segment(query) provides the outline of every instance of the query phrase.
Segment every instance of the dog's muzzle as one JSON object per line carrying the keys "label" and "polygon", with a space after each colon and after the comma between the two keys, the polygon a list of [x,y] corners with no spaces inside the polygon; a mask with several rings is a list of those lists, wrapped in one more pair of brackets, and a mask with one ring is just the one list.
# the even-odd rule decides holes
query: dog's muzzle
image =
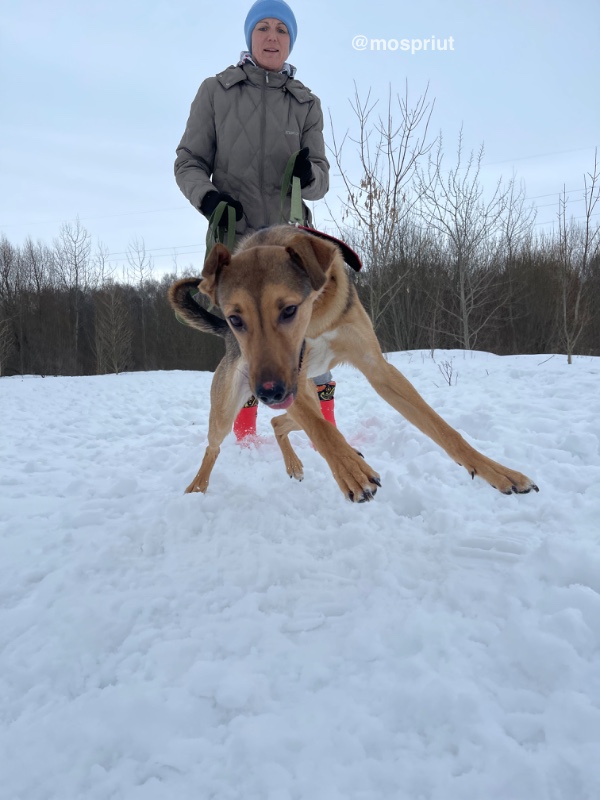
{"label": "dog's muzzle", "polygon": [[[268,380],[256,385],[254,393],[258,400],[270,408],[278,410],[285,410],[294,402],[296,391],[296,385],[291,390],[283,381],[273,380]],[[298,373],[300,372],[303,362],[305,347],[305,342],[303,342],[299,356]]]}
{"label": "dog's muzzle", "polygon": [[294,393],[289,391],[284,383],[277,381],[267,381],[256,387],[255,393],[259,401],[268,406],[275,409],[284,409],[290,406],[294,399]]}

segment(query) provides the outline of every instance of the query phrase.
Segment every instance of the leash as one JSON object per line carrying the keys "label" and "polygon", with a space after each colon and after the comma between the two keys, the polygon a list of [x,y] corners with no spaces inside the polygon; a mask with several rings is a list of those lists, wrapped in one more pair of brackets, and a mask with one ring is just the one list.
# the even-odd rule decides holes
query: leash
{"label": "leash", "polygon": [[[216,242],[223,243],[230,251],[234,248],[236,232],[235,230],[236,222],[236,216],[235,209],[225,201],[221,201],[210,216],[206,240],[206,252],[208,253]],[[223,215],[227,210],[227,221],[223,220]]]}
{"label": "leash", "polygon": [[[225,201],[221,201],[214,210],[209,219],[206,237],[206,252],[207,256],[215,243],[223,243],[231,253],[235,247],[236,231],[236,220],[235,209]],[[300,179],[292,174],[299,151],[297,151],[289,159],[284,172],[280,195],[281,214],[283,222],[289,222],[284,217],[283,208],[290,186],[292,192],[290,222],[301,228],[304,225]],[[189,324],[175,311],[176,321],[187,326]],[[199,293],[195,292],[190,292],[191,297]],[[225,212],[228,216],[224,219]]]}
{"label": "leash", "polygon": [[[362,268],[362,263],[357,253],[344,242],[335,237],[305,225],[302,202],[300,179],[292,173],[300,151],[296,151],[289,159],[285,169],[280,192],[280,210],[282,222],[290,224],[314,236],[334,243],[340,250],[346,264],[358,273]],[[209,220],[206,242],[207,253],[216,242],[224,243],[231,252],[234,248],[235,242],[235,209],[224,201],[220,201]],[[289,220],[284,213],[284,204],[291,187],[291,202]],[[223,215],[227,209],[227,221],[223,221]]]}
{"label": "leash", "polygon": [[[331,242],[339,248],[345,263],[358,273],[363,267],[359,256],[349,245],[332,235],[319,231],[304,224],[300,179],[292,174],[299,151],[297,151],[289,159],[284,172],[280,195],[281,216],[282,222],[290,224],[311,235]],[[207,254],[216,242],[224,243],[231,252],[235,243],[235,209],[224,201],[220,201],[210,218],[206,239],[206,248]],[[291,200],[290,219],[286,219],[284,212],[284,205],[291,186]],[[175,311],[177,321],[185,325],[189,324]],[[301,367],[304,353],[304,344],[299,361]],[[227,210],[227,223],[222,219]],[[199,293],[195,292],[189,292],[193,296]]]}
{"label": "leash", "polygon": [[[281,222],[299,226],[304,226],[304,219],[302,203],[300,178],[293,176],[293,172],[297,157],[300,151],[296,151],[289,159],[286,166],[280,192],[280,204]],[[285,215],[284,210],[285,202],[291,186],[291,203],[289,219]]]}
{"label": "leash", "polygon": [[[236,216],[235,209],[225,201],[221,201],[210,216],[206,238],[206,256],[216,243],[222,243],[231,251],[234,249],[236,233],[235,229],[236,223]],[[175,319],[181,324],[188,326],[190,324],[175,310]],[[195,298],[199,293],[199,288],[194,291],[189,291],[190,297]],[[226,221],[224,219],[224,213],[228,213]]]}
{"label": "leash", "polygon": [[[280,191],[280,205],[281,221],[300,227],[304,226],[304,218],[301,193],[301,185],[300,178],[292,174],[300,151],[296,151],[289,159],[286,165]],[[210,217],[206,239],[206,249],[208,253],[216,242],[224,243],[231,252],[235,244],[235,227],[236,221],[234,208],[222,200],[217,206]],[[291,203],[289,220],[287,219],[284,210],[285,202],[291,187]],[[223,215],[227,209],[227,220],[223,221]]]}
{"label": "leash", "polygon": [[[346,264],[358,273],[362,268],[362,263],[357,253],[344,242],[332,236],[305,225],[303,212],[300,179],[292,175],[297,157],[300,151],[296,151],[289,159],[284,172],[280,195],[281,219],[283,223],[288,223],[314,236],[334,243],[340,250]],[[291,204],[289,221],[284,215],[284,205],[291,186]]]}
{"label": "leash", "polygon": [[[301,192],[301,185],[300,178],[292,174],[300,151],[296,151],[289,159],[286,165],[280,191],[280,202],[281,222],[289,223],[300,227],[304,226],[304,219]],[[231,252],[235,244],[235,209],[222,200],[214,210],[209,220],[206,242],[207,253],[216,242],[224,243]],[[289,219],[288,220],[284,212],[285,201],[291,188],[291,203]],[[227,220],[222,219],[227,209]]]}

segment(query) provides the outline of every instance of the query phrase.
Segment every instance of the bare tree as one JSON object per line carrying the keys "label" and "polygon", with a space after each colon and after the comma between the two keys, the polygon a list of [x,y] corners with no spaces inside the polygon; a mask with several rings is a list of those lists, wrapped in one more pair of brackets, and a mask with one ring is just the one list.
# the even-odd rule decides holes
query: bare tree
{"label": "bare tree", "polygon": [[108,259],[109,252],[109,248],[101,242],[98,242],[93,258],[93,262],[96,276],[97,276],[97,285],[101,287],[114,280],[115,267],[111,265]]}
{"label": "bare tree", "polygon": [[112,372],[117,374],[130,367],[133,333],[127,304],[122,287],[110,281],[96,294],[96,364],[98,373]]}
{"label": "bare tree", "polygon": [[559,240],[561,291],[561,318],[562,336],[567,355],[568,364],[572,364],[572,358],[578,342],[591,315],[591,306],[585,291],[592,267],[600,252],[600,224],[593,221],[594,212],[600,200],[600,166],[596,149],[593,171],[584,175],[584,226],[577,226],[573,220],[567,221],[567,200],[565,187],[559,201]]}
{"label": "bare tree", "polygon": [[3,356],[2,361],[6,362],[16,346],[18,347],[19,370],[22,374],[24,370],[24,350],[23,346],[25,326],[25,318],[22,297],[25,286],[22,259],[19,250],[11,245],[7,238],[3,235],[0,241],[0,318],[2,322]]}
{"label": "bare tree", "polygon": [[480,332],[490,321],[505,299],[497,295],[498,277],[491,267],[499,248],[503,230],[515,235],[523,225],[518,216],[523,199],[523,190],[515,191],[514,178],[506,186],[500,178],[487,197],[480,176],[484,151],[482,145],[476,155],[472,150],[465,163],[463,152],[463,134],[460,130],[456,164],[446,172],[444,168],[443,148],[441,136],[434,158],[429,158],[427,172],[419,171],[420,214],[424,223],[438,232],[445,242],[450,263],[454,304],[446,302],[445,311],[448,317],[456,322],[459,340],[465,349],[473,349]]}
{"label": "bare tree", "polygon": [[18,262],[19,255],[17,250],[8,240],[4,234],[0,240],[0,300],[4,303],[12,303],[16,301],[22,276],[19,275]]}
{"label": "bare tree", "polygon": [[523,306],[525,298],[519,296],[521,289],[518,262],[524,251],[531,251],[536,210],[532,204],[525,206],[525,185],[521,182],[517,188],[515,174],[509,185],[510,193],[507,199],[506,212],[502,220],[502,228],[500,234],[504,266],[503,274],[506,285],[507,301],[505,305],[508,328],[514,341],[516,337],[516,317],[521,313],[518,309]]}
{"label": "bare tree", "polygon": [[140,303],[141,347],[141,369],[146,370],[148,366],[147,327],[147,313],[145,297],[146,286],[153,276],[153,265],[151,257],[147,254],[144,241],[135,237],[127,248],[127,260],[129,264],[129,278],[138,288]]}
{"label": "bare tree", "polygon": [[[436,324],[437,296],[443,289],[439,244],[436,240],[436,234],[410,223],[403,231],[402,248],[402,259],[399,263],[393,262],[384,270],[379,273],[380,280],[391,283],[401,278],[402,282],[393,299],[385,308],[379,320],[377,334],[383,349],[389,351],[428,347],[435,339],[434,329]],[[358,289],[362,299],[364,292],[364,282],[359,280]],[[365,282],[370,283],[370,275]]]}
{"label": "bare tree", "polygon": [[81,309],[84,293],[95,286],[97,281],[97,275],[90,260],[91,248],[91,236],[77,217],[75,223],[65,223],[61,226],[59,235],[54,244],[58,276],[60,283],[68,291],[70,298],[70,307],[72,319],[73,365],[75,370],[79,370],[80,360]]}
{"label": "bare tree", "polygon": [[10,318],[3,317],[2,311],[0,309],[0,377],[5,374],[6,364],[14,349],[15,343],[12,321]]}
{"label": "bare tree", "polygon": [[[416,200],[413,185],[419,159],[430,151],[429,126],[434,104],[427,99],[427,91],[411,105],[407,85],[404,95],[393,98],[390,89],[384,113],[376,116],[377,100],[372,100],[370,90],[363,99],[356,88],[351,105],[356,121],[356,131],[347,131],[340,141],[332,126],[333,158],[343,180],[345,193],[341,198],[342,210],[338,233],[349,241],[362,256],[365,269],[363,297],[376,328],[403,286],[403,270],[399,268],[403,260],[403,241]],[[348,156],[347,143],[355,146]],[[388,269],[394,263],[395,269]]]}
{"label": "bare tree", "polygon": [[505,211],[500,220],[500,232],[503,248],[509,263],[513,263],[524,242],[531,238],[536,216],[536,209],[532,204],[526,205],[526,192],[524,183],[520,182],[518,187],[515,174],[508,183],[505,201]]}
{"label": "bare tree", "polygon": [[44,290],[56,283],[56,266],[54,257],[52,251],[40,241],[35,243],[29,236],[25,241],[22,251],[23,263],[27,279],[27,283],[34,293],[39,298]]}

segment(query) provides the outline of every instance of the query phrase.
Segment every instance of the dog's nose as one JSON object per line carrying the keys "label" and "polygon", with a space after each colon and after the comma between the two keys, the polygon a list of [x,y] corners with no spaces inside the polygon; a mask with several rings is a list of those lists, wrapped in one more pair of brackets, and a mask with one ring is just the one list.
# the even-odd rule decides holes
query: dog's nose
{"label": "dog's nose", "polygon": [[259,401],[267,405],[278,404],[284,400],[287,392],[285,384],[278,381],[267,381],[257,386],[255,393]]}

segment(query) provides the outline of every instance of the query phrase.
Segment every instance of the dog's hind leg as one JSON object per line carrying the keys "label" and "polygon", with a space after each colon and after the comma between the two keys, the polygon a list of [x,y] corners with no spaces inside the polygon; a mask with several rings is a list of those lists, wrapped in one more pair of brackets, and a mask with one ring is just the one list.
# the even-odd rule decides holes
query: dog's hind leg
{"label": "dog's hind leg", "polygon": [[212,470],[220,452],[220,447],[227,434],[232,430],[233,422],[243,402],[248,399],[251,393],[242,372],[236,366],[236,362],[229,362],[226,357],[219,365],[214,375],[211,387],[211,405],[209,419],[208,444],[199,470],[194,479],[186,489],[186,493],[201,492],[206,492]]}
{"label": "dog's hind leg", "polygon": [[300,481],[303,480],[304,475],[303,470],[303,464],[293,449],[289,440],[289,432],[302,430],[301,426],[292,420],[287,413],[280,416],[274,417],[271,422],[276,438],[276,440],[282,452],[283,457],[287,473],[290,477]]}

